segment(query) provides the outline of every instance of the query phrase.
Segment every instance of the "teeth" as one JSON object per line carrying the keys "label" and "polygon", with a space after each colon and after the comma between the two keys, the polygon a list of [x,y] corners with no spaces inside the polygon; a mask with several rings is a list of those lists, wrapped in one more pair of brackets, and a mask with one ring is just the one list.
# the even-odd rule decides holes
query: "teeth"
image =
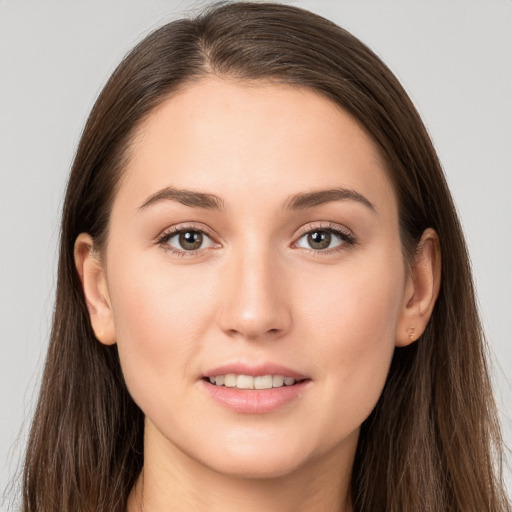
{"label": "teeth", "polygon": [[285,386],[291,386],[297,381],[291,377],[285,377],[280,375],[250,376],[246,375],[226,374],[228,375],[209,376],[209,382],[217,386],[222,386],[240,389],[266,389],[277,388]]}
{"label": "teeth", "polygon": [[269,389],[273,387],[273,378],[270,374],[266,376],[262,376],[254,377],[254,389]]}
{"label": "teeth", "polygon": [[229,374],[224,376],[224,386],[229,387],[236,387],[237,383],[237,376],[233,374]]}
{"label": "teeth", "polygon": [[284,377],[282,376],[276,375],[272,377],[272,386],[275,387],[279,387],[283,386],[284,381]]}
{"label": "teeth", "polygon": [[251,376],[243,375],[239,375],[238,374],[236,387],[239,389],[254,389],[254,378]]}

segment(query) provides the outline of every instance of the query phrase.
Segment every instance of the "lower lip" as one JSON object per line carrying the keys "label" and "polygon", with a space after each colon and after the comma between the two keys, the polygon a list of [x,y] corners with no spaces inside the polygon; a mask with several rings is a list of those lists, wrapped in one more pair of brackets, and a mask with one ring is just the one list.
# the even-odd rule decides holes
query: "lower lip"
{"label": "lower lip", "polygon": [[238,413],[255,414],[260,414],[274,411],[302,397],[310,381],[305,380],[290,386],[260,390],[240,390],[240,389],[214,385],[202,379],[201,383],[206,392],[216,401],[222,405]]}

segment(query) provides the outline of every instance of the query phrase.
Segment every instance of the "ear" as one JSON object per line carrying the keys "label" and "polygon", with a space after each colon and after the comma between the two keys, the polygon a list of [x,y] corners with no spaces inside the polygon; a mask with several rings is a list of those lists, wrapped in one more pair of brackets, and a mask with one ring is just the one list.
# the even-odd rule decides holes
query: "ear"
{"label": "ear", "polygon": [[92,327],[96,337],[100,342],[106,345],[110,345],[114,344],[116,340],[113,316],[104,268],[100,256],[94,247],[92,237],[86,233],[81,233],[76,239],[74,247],[74,255],[75,265],[82,285]]}
{"label": "ear", "polygon": [[413,264],[406,281],[404,298],[400,317],[397,325],[396,346],[406,346],[418,339],[424,331],[430,318],[439,293],[441,278],[441,256],[439,240],[437,234],[433,229],[429,228],[423,234],[418,244]]}

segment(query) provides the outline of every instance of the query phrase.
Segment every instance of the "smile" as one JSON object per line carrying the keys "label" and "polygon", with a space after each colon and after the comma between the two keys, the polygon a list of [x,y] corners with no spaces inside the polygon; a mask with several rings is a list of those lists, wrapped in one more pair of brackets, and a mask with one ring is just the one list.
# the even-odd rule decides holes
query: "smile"
{"label": "smile", "polygon": [[289,377],[285,377],[281,375],[270,375],[254,376],[239,374],[227,374],[208,377],[210,383],[220,387],[220,386],[245,390],[261,390],[275,388],[280,388],[284,386],[293,386],[297,381],[295,378]]}
{"label": "smile", "polygon": [[278,375],[263,375],[251,376],[244,374],[226,374],[206,377],[199,381],[201,387],[216,403],[237,413],[250,414],[263,414],[278,410],[287,405],[291,406],[306,395],[312,384],[311,379]]}

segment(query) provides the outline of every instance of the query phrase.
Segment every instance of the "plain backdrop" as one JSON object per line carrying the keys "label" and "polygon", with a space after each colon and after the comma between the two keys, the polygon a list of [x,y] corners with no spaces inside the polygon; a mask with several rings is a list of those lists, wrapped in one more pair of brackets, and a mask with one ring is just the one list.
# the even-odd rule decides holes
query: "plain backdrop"
{"label": "plain backdrop", "polygon": [[[84,122],[100,89],[123,55],[149,31],[172,19],[192,12],[207,2],[140,0],[60,0],[0,0],[0,490],[14,474],[24,447],[46,350],[53,303],[60,211],[67,176]],[[482,316],[489,340],[495,386],[507,444],[512,445],[512,105],[512,2],[508,0],[426,0],[404,1],[378,0],[321,0],[288,2],[321,13],[355,34],[379,54],[401,80],[423,117],[440,156],[463,223],[473,263]],[[507,478],[510,490],[511,473],[508,469]]]}

